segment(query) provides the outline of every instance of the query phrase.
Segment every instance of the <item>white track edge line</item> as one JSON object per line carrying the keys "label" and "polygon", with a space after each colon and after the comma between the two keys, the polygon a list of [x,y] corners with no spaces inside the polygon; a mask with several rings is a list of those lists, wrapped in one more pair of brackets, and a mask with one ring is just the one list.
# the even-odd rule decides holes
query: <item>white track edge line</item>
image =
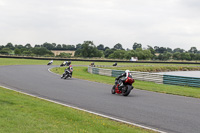
{"label": "white track edge line", "polygon": [[24,92],[9,88],[9,87],[4,86],[0,85],[0,87],[2,87],[6,89],[14,91],[25,95],[37,98],[43,100],[57,104],[67,107],[68,107],[82,111],[96,115],[106,118],[116,121],[131,125],[142,128],[150,130],[157,132],[163,133],[167,133],[163,131],[162,131],[152,128],[145,126],[130,122],[116,118],[106,115],[98,113],[84,109],[77,107],[65,104],[52,100],[40,97],[35,95],[29,94]]}

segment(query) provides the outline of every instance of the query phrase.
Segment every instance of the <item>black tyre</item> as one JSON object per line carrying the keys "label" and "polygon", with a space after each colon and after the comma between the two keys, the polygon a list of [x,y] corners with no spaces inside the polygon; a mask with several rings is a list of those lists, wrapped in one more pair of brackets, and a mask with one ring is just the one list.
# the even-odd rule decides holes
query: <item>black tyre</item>
{"label": "black tyre", "polygon": [[123,88],[122,93],[123,96],[128,96],[130,93],[132,89],[132,87],[125,86],[125,88]]}
{"label": "black tyre", "polygon": [[114,85],[111,90],[111,93],[113,94],[117,93],[115,91],[115,85]]}

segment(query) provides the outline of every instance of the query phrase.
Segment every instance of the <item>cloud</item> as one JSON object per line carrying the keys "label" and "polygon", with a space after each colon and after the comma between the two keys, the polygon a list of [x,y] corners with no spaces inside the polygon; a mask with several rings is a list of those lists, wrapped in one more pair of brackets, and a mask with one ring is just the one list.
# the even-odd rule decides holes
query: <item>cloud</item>
{"label": "cloud", "polygon": [[187,0],[170,0],[166,1],[154,0],[123,0],[125,1],[117,0],[78,0],[74,1],[64,0],[27,0],[0,0],[0,44],[4,45],[9,42],[22,44],[31,43],[32,45],[41,44],[45,42],[65,44],[76,44],[81,43],[86,40],[92,40],[96,45],[103,44],[106,46],[112,47],[117,43],[121,43],[126,48],[131,48],[134,42],[142,43],[145,48],[147,45],[156,46],[162,46],[174,48],[180,47],[188,50],[191,46],[195,46],[200,49],[199,43],[200,27],[199,28],[200,18],[198,15],[199,10],[198,6],[199,2],[194,0],[191,1]]}

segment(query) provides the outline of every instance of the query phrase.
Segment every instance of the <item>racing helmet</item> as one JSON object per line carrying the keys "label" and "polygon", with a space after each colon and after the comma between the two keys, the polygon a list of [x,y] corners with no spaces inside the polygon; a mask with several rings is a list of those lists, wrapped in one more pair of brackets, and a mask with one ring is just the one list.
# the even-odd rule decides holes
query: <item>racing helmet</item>
{"label": "racing helmet", "polygon": [[130,70],[125,70],[126,73],[130,73]]}

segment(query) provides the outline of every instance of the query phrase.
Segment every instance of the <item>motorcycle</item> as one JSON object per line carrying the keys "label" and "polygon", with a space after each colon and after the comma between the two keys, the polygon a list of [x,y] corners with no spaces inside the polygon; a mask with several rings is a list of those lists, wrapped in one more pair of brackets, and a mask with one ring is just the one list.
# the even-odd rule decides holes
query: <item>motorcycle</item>
{"label": "motorcycle", "polygon": [[68,68],[63,74],[61,77],[61,79],[64,78],[62,79],[72,78],[72,70],[68,70]]}
{"label": "motorcycle", "polygon": [[59,66],[61,67],[62,66],[66,66],[66,62],[64,62]]}
{"label": "motorcycle", "polygon": [[124,85],[125,86],[119,87],[121,82],[123,81],[117,80],[115,81],[115,85],[112,87],[111,92],[113,94],[117,93],[118,94],[122,94],[124,96],[128,96],[133,88],[135,88],[131,85],[136,81],[132,78],[128,77],[125,81]]}
{"label": "motorcycle", "polygon": [[53,63],[51,62],[50,62],[46,65],[51,65]]}
{"label": "motorcycle", "polygon": [[47,65],[51,65],[53,62],[53,60],[49,61]]}

